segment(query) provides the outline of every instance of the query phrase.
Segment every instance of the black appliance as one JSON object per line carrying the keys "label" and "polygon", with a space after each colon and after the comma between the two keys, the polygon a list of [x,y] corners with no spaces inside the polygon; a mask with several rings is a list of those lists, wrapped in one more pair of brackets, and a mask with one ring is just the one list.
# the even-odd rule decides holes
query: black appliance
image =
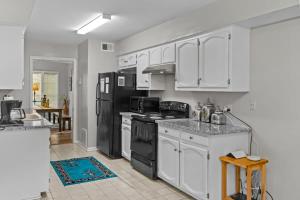
{"label": "black appliance", "polygon": [[189,105],[185,103],[178,102],[172,101],[164,101],[160,103],[159,107],[160,113],[151,113],[140,116],[136,115],[132,115],[131,132],[131,164],[133,168],[150,178],[155,179],[157,178],[157,153],[158,133],[158,129],[156,121],[157,120],[175,119],[182,118],[189,118]]}
{"label": "black appliance", "polygon": [[159,112],[159,97],[148,97],[136,96],[132,96],[130,99],[130,111],[133,112],[139,113],[141,114],[151,112]]}
{"label": "black appliance", "polygon": [[121,117],[119,113],[129,111],[130,100],[130,96],[146,96],[148,91],[136,91],[136,75],[132,74],[124,74],[112,72],[110,73],[106,73],[98,74],[98,82],[96,92],[96,104],[97,126],[97,145],[100,151],[101,152],[112,158],[117,158],[121,157]]}
{"label": "black appliance", "polygon": [[25,112],[22,108],[21,110],[22,102],[23,101],[17,100],[4,100],[2,101],[1,102],[1,114],[0,125],[9,126],[20,126],[24,124],[24,122],[20,119],[24,119],[26,116]]}

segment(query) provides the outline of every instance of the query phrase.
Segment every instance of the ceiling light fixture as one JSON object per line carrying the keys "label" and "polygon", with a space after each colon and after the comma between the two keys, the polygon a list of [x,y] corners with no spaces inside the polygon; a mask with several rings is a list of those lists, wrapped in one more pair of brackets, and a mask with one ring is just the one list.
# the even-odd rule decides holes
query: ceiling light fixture
{"label": "ceiling light fixture", "polygon": [[77,30],[77,34],[86,34],[91,31],[104,24],[110,21],[111,19],[111,15],[106,14],[102,14],[98,16],[94,19],[83,26],[79,29]]}

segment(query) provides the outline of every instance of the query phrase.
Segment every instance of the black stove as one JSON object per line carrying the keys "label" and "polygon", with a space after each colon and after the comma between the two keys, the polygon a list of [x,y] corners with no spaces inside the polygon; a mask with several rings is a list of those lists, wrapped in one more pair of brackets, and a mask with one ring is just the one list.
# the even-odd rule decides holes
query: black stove
{"label": "black stove", "polygon": [[131,163],[134,168],[148,177],[153,179],[157,179],[157,151],[158,135],[157,120],[164,120],[184,118],[189,118],[189,105],[185,103],[178,102],[172,101],[164,101],[159,103],[159,108],[160,112],[145,113],[144,115],[132,115],[131,134]]}

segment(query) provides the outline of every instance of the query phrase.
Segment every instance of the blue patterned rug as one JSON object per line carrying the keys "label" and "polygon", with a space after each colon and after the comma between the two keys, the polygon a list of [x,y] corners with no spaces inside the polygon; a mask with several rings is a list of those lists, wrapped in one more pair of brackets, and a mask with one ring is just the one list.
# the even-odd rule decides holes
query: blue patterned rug
{"label": "blue patterned rug", "polygon": [[93,157],[84,157],[82,158],[76,158],[67,160],[55,161],[51,161],[51,164],[64,186],[66,186],[88,182],[116,177],[118,176],[110,170],[104,165]]}

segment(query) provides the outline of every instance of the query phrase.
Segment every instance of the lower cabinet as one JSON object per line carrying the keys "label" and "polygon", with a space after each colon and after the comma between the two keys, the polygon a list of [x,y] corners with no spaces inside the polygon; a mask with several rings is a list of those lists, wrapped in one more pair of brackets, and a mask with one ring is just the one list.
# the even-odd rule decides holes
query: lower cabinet
{"label": "lower cabinet", "polygon": [[192,145],[186,144],[182,142],[180,144],[180,188],[187,193],[191,194],[198,199],[206,199],[208,192],[207,188],[208,184],[208,150]]}
{"label": "lower cabinet", "polygon": [[175,140],[166,137],[160,136],[159,135],[158,146],[158,176],[160,177],[169,183],[177,187],[179,187],[179,158],[178,154],[179,150],[179,142]]}
{"label": "lower cabinet", "polygon": [[131,160],[131,151],[130,147],[131,141],[131,127],[128,125],[126,125],[122,124],[122,156],[127,159],[130,160]]}

